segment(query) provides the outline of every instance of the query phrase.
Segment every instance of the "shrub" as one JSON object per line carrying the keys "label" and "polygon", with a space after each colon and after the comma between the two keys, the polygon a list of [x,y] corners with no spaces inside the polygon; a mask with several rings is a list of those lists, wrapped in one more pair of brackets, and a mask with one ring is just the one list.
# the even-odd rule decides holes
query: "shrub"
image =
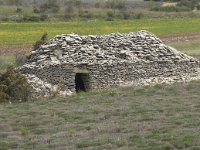
{"label": "shrub", "polygon": [[100,8],[101,5],[100,2],[96,2],[94,6],[96,8]]}
{"label": "shrub", "polygon": [[107,16],[106,20],[109,21],[113,21],[114,19],[114,17],[115,15],[113,11],[109,11],[107,12]]}
{"label": "shrub", "polygon": [[121,10],[126,9],[125,2],[124,0],[107,0],[105,4],[107,8],[117,9]]}
{"label": "shrub", "polygon": [[52,0],[48,0],[47,2],[41,5],[40,6],[40,12],[43,13],[45,12],[50,13],[55,13],[59,12],[60,8],[58,4],[56,4],[58,3]]}
{"label": "shrub", "polygon": [[28,57],[26,54],[22,53],[16,53],[15,56],[15,66],[18,67],[24,65],[27,60],[27,56]]}
{"label": "shrub", "polygon": [[85,19],[91,19],[93,16],[94,15],[90,12],[86,11],[82,11],[80,12],[79,13],[79,17]]}
{"label": "shrub", "polygon": [[181,7],[186,7],[190,9],[191,10],[192,10],[199,4],[199,0],[181,0],[180,3],[179,1],[177,5]]}
{"label": "shrub", "polygon": [[2,16],[1,21],[4,21],[7,22],[11,20],[7,17],[3,17]]}
{"label": "shrub", "polygon": [[34,6],[33,7],[33,13],[40,13],[40,9],[38,7]]}
{"label": "shrub", "polygon": [[22,8],[17,8],[16,11],[16,13],[22,13],[23,12]]}
{"label": "shrub", "polygon": [[41,38],[37,41],[35,43],[33,46],[34,51],[35,50],[39,48],[39,47],[47,42],[48,38],[48,34],[46,33],[44,33]]}
{"label": "shrub", "polygon": [[39,22],[40,21],[40,17],[38,16],[24,16],[22,19],[22,21],[29,22]]}
{"label": "shrub", "polygon": [[13,55],[1,55],[0,58],[0,74],[6,71],[7,67],[14,63],[14,59]]}
{"label": "shrub", "polygon": [[75,16],[74,11],[74,7],[70,5],[67,5],[64,12],[64,18],[69,20],[70,19],[74,17]]}
{"label": "shrub", "polygon": [[122,17],[124,20],[128,20],[130,17],[130,12],[125,12],[127,11],[123,12],[122,13]]}
{"label": "shrub", "polygon": [[43,14],[39,16],[35,15],[29,16],[25,16],[22,18],[17,21],[19,22],[33,22],[46,21],[48,19],[48,15],[44,14]]}
{"label": "shrub", "polygon": [[68,20],[72,19],[74,15],[69,14],[65,14],[64,17],[64,19]]}
{"label": "shrub", "polygon": [[199,4],[196,6],[197,10],[200,10],[200,4]]}
{"label": "shrub", "polygon": [[140,19],[144,16],[143,13],[139,12],[141,13],[138,13],[134,15],[134,19]]}
{"label": "shrub", "polygon": [[9,66],[11,67],[8,67],[6,72],[0,75],[0,102],[24,102],[29,100],[30,97],[31,99],[31,88],[27,81],[27,79],[22,75],[15,70],[13,66]]}
{"label": "shrub", "polygon": [[190,11],[191,9],[187,7],[183,6],[164,6],[166,7],[161,6],[157,6],[153,8],[152,7],[151,11],[158,11],[173,12],[177,12],[186,11]]}
{"label": "shrub", "polygon": [[41,15],[40,16],[40,21],[44,21],[48,20],[48,15],[47,14],[43,14]]}
{"label": "shrub", "polygon": [[1,56],[0,58],[0,72],[6,68],[7,67],[7,63],[6,60],[4,60]]}

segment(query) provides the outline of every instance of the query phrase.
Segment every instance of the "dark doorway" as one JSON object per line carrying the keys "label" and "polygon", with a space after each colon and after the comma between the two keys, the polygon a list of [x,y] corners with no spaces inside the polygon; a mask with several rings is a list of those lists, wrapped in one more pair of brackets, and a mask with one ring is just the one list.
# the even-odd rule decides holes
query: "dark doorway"
{"label": "dark doorway", "polygon": [[81,91],[86,92],[87,91],[88,85],[88,74],[84,73],[77,73],[75,77],[75,86],[76,92],[83,92]]}

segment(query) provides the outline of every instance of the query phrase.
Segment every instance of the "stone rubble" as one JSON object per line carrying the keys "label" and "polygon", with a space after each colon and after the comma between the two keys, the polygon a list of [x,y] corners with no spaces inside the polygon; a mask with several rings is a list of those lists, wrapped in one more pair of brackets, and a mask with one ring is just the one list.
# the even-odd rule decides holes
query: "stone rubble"
{"label": "stone rubble", "polygon": [[32,86],[36,97],[45,96],[49,96],[57,90],[62,95],[70,95],[75,92],[76,83],[75,82],[75,77],[77,73],[81,73],[85,75],[83,78],[85,86],[88,90],[101,89],[121,86],[142,85],[156,83],[170,83],[184,81],[188,81],[200,78],[199,67],[200,65],[198,60],[178,51],[170,46],[166,46],[162,41],[153,34],[147,31],[140,31],[136,32],[131,32],[127,34],[113,33],[106,35],[94,35],[82,36],[75,34],[59,35],[52,39],[47,44],[43,45],[38,49],[32,52],[31,56],[27,63],[18,69],[21,73],[25,75]]}

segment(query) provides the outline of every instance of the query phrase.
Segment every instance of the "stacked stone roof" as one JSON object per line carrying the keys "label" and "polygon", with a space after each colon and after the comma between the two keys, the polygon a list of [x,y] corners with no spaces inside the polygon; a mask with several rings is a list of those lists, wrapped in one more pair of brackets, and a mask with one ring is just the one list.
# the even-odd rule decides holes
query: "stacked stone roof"
{"label": "stacked stone roof", "polygon": [[[104,35],[91,35],[83,36],[75,34],[66,34],[58,35],[45,44],[40,46],[37,50],[32,51],[30,59],[21,67],[19,69],[28,79],[36,93],[40,93],[40,95],[49,95],[50,91],[55,91],[60,84],[59,81],[61,78],[64,82],[66,72],[71,80],[69,82],[67,78],[66,84],[74,87],[74,78],[70,72],[70,68],[73,73],[73,67],[86,66],[85,68],[90,71],[90,74],[93,79],[99,77],[104,78],[104,71],[106,80],[98,81],[90,81],[94,88],[98,88],[101,84],[98,85],[94,82],[108,83],[107,79],[109,78],[113,81],[109,82],[110,86],[120,86],[129,83],[135,85],[157,83],[164,83],[180,81],[188,81],[196,79],[200,79],[199,65],[199,61],[196,59],[178,51],[171,47],[166,45],[158,38],[153,34],[147,31],[139,31],[137,32],[131,32],[127,34],[115,33]],[[117,82],[115,77],[122,78],[122,83]],[[66,69],[58,66],[67,66],[71,67],[67,70]],[[131,81],[128,79],[137,79],[137,83]],[[65,89],[64,93],[72,93]],[[109,86],[102,84],[102,88]],[[123,68],[127,66],[127,70]],[[97,70],[101,68],[105,70]],[[127,76],[125,79],[123,74]],[[107,69],[111,67],[111,70]],[[107,76],[110,74],[110,77]],[[67,89],[67,85],[65,85]]]}
{"label": "stacked stone roof", "polygon": [[178,51],[171,47],[167,46],[158,38],[153,34],[149,32],[145,31],[140,31],[138,32],[131,32],[127,34],[115,33],[110,34],[106,35],[94,35],[82,36],[75,34],[59,35],[52,39],[47,44],[43,45],[38,49],[32,52],[32,56],[28,63],[33,65],[40,66],[52,65],[63,64],[75,64],[73,65],[82,64],[101,64],[106,63],[110,64],[118,62],[131,61],[131,62],[142,61],[159,61],[157,62],[164,61],[162,62],[169,61],[177,62],[180,61],[197,61],[197,60]]}

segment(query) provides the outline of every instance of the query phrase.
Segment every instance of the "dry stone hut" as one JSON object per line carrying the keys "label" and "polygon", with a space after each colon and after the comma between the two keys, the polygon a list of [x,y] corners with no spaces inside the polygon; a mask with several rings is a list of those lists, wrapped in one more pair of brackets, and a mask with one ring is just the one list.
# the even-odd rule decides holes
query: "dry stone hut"
{"label": "dry stone hut", "polygon": [[128,34],[113,33],[106,35],[96,35],[80,36],[76,34],[59,35],[52,39],[47,44],[43,45],[38,49],[32,52],[31,57],[26,64],[19,69],[28,79],[32,86],[36,96],[49,96],[54,91],[59,91],[59,93],[64,95],[73,93],[73,92],[81,90],[86,91],[90,90],[110,88],[120,86],[156,83],[166,83],[178,81],[187,81],[197,79],[199,74],[199,61],[180,52],[171,47],[167,46],[153,34],[146,31],[140,31],[138,32],[132,32]]}

